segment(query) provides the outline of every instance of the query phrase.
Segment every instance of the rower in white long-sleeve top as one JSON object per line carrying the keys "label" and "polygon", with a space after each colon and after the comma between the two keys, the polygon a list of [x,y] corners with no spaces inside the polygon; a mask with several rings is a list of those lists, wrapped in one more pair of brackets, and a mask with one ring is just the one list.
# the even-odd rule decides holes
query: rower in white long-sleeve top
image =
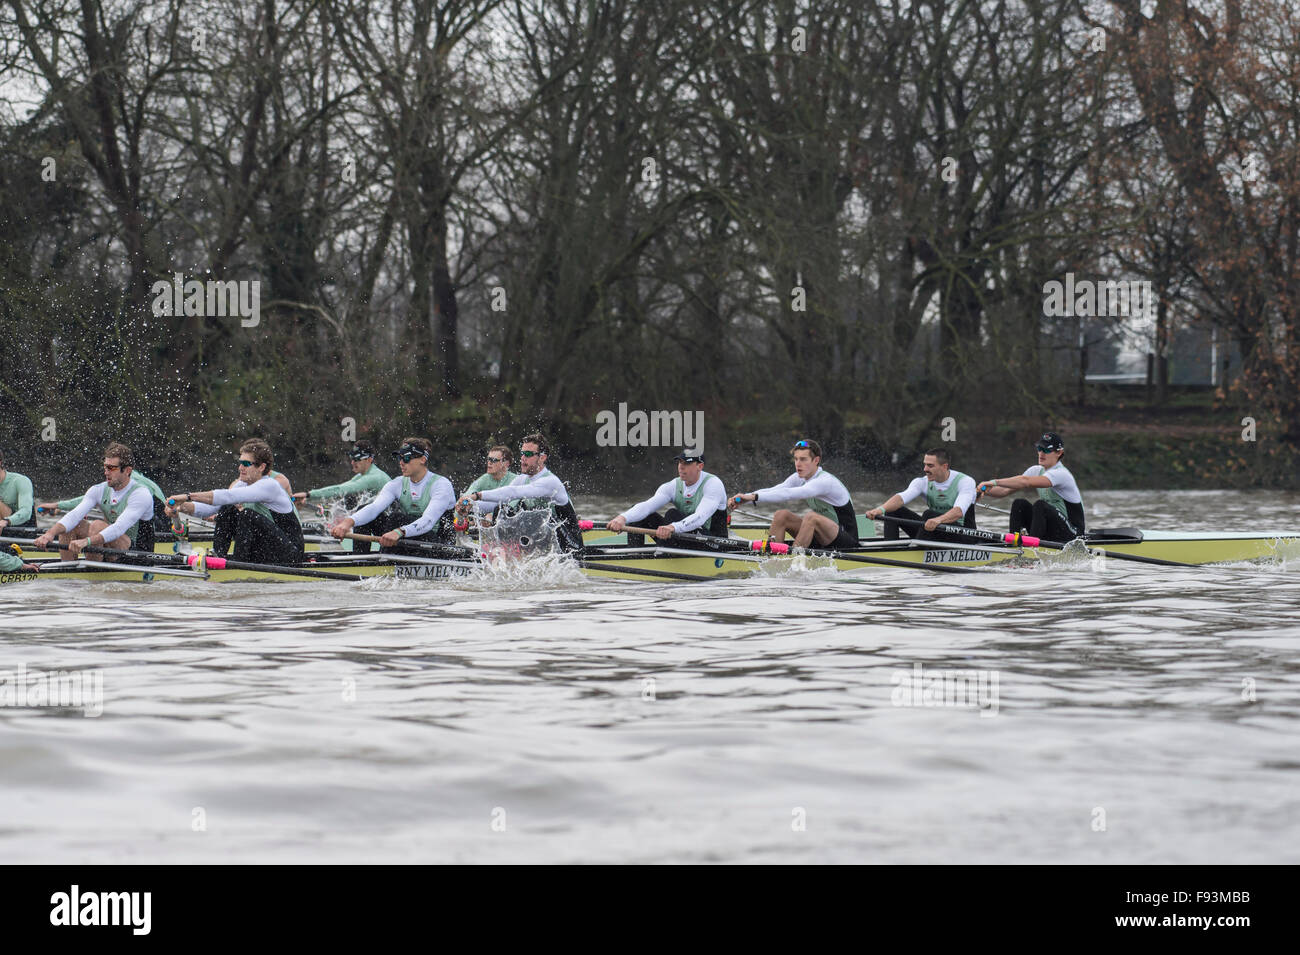
{"label": "rower in white long-sleeve top", "polygon": [[402,475],[386,483],[368,504],[331,525],[330,534],[341,539],[357,525],[368,526],[379,532],[382,547],[392,547],[403,539],[442,543],[450,543],[455,541],[452,514],[456,501],[454,488],[448,479],[428,469],[428,462],[432,452],[432,442],[421,437],[406,437],[395,454]]}
{"label": "rower in white long-sleeve top", "polygon": [[[114,441],[105,449],[103,463],[104,481],[89,488],[78,504],[48,531],[34,539],[33,546],[42,550],[55,538],[59,538],[61,558],[65,560],[75,559],[87,545],[120,550],[135,549],[153,551],[155,541],[153,531],[154,499],[149,488],[134,479],[133,456],[130,447]],[[89,511],[98,505],[106,520],[86,521]]]}
{"label": "rower in white long-sleeve top", "polygon": [[1020,499],[1013,501],[1010,514],[1009,529],[1012,533],[1027,531],[1030,535],[1056,542],[1068,542],[1085,533],[1086,524],[1082,497],[1075,478],[1062,462],[1065,447],[1059,433],[1045,432],[1035,444],[1038,464],[1028,468],[1020,475],[992,479],[978,483],[977,492],[978,496],[1004,497],[1018,490],[1035,490],[1039,498],[1031,502]]}
{"label": "rower in white long-sleeve top", "polygon": [[471,507],[480,512],[489,512],[500,505],[503,512],[512,512],[522,510],[550,510],[558,521],[557,535],[565,549],[573,550],[582,547],[582,536],[577,516],[564,483],[546,467],[550,448],[541,434],[533,433],[522,438],[520,454],[520,474],[508,485],[499,488],[472,492],[461,498],[457,509],[466,513]]}
{"label": "rower in white long-sleeve top", "polygon": [[844,549],[858,547],[857,521],[850,495],[843,483],[820,466],[822,451],[818,442],[804,439],[796,442],[791,451],[796,472],[779,485],[738,495],[728,505],[734,508],[738,503],[763,501],[776,502],[807,500],[811,509],[799,515],[788,509],[778,510],[774,515],[768,531],[769,539],[782,543],[787,533],[794,537],[794,546]]}
{"label": "rower in white long-sleeve top", "polygon": [[[627,526],[653,528],[658,539],[665,540],[674,535],[696,534],[727,537],[727,501],[725,487],[718,477],[703,471],[704,454],[693,449],[684,449],[676,455],[678,477],[661,485],[652,497],[629,508],[607,523],[607,529],[620,534]],[[628,545],[637,546],[644,544],[644,535],[628,533]],[[657,512],[666,505],[668,509],[662,516]]]}
{"label": "rower in white long-sleeve top", "polygon": [[272,472],[273,458],[270,446],[262,439],[250,439],[239,448],[238,479],[228,488],[172,495],[166,510],[169,517],[178,512],[214,518],[213,554],[225,557],[233,543],[235,560],[259,563],[294,565],[302,562],[305,550],[301,526],[290,494]]}
{"label": "rower in white long-sleeve top", "polygon": [[[970,528],[976,528],[974,509],[976,494],[976,485],[974,479],[950,468],[950,455],[946,448],[939,447],[925,452],[923,459],[923,475],[913,480],[904,491],[894,494],[878,507],[867,512],[865,516],[873,520],[885,514],[924,523],[924,529],[901,525],[909,536],[931,539],[945,535],[942,525],[958,523]],[[900,524],[887,521],[884,530],[884,539],[900,539]],[[905,505],[923,496],[927,506],[923,513],[917,514]]]}

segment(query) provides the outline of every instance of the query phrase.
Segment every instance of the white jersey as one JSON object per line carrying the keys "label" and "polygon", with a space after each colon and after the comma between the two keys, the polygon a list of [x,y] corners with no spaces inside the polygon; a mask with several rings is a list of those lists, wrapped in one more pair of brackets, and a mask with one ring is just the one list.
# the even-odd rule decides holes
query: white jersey
{"label": "white jersey", "polygon": [[[415,537],[429,532],[437,525],[444,513],[455,507],[456,500],[454,488],[447,478],[428,471],[420,482],[410,481],[408,492],[412,501],[418,501],[432,481],[428,502],[422,514],[414,520],[400,528],[407,537]],[[400,499],[405,478],[398,477],[387,482],[370,502],[351,515],[355,525],[367,525]]]}
{"label": "white jersey", "polygon": [[217,489],[212,492],[214,503],[210,505],[194,501],[194,514],[199,517],[208,517],[216,514],[222,506],[233,505],[260,504],[275,513],[285,514],[293,512],[294,506],[292,499],[279,482],[273,477],[267,475],[250,484],[242,480],[236,481],[229,489]]}
{"label": "white jersey", "polygon": [[[956,500],[953,506],[965,513],[975,501],[977,489],[974,479],[967,475],[950,470],[948,478],[942,482],[933,482],[934,489],[945,493],[959,477]],[[919,497],[927,497],[931,483],[928,477],[922,476],[913,480],[904,491],[898,493],[904,505]]]}
{"label": "white jersey", "polygon": [[778,502],[816,498],[838,508],[851,502],[849,492],[839,479],[819,468],[812,478],[805,480],[796,473],[787,478],[782,484],[756,491],[760,503],[771,501]]}
{"label": "white jersey", "polygon": [[510,484],[503,487],[479,492],[481,498],[476,504],[476,509],[482,511],[490,511],[498,504],[513,500],[526,499],[537,499],[548,500],[558,507],[562,507],[570,503],[569,496],[563,482],[545,467],[535,475],[520,474]]}
{"label": "white jersey", "polygon": [[1081,504],[1082,500],[1080,492],[1072,473],[1059,461],[1054,467],[1044,470],[1040,465],[1035,465],[1028,468],[1023,472],[1023,476],[1046,476],[1051,483],[1051,487],[1065,502],[1073,504]]}
{"label": "white jersey", "polygon": [[[694,485],[683,485],[683,495],[688,499],[694,496],[698,491],[701,495],[694,512],[685,518],[669,525],[676,533],[689,533],[707,524],[716,512],[726,508],[726,492],[721,479],[702,471],[700,478]],[[636,526],[638,521],[661,508],[676,503],[676,479],[663,483],[651,498],[634,505],[621,515],[627,523]],[[706,486],[701,489],[701,482]]]}
{"label": "white jersey", "polygon": [[126,508],[114,522],[101,533],[105,544],[118,539],[139,521],[152,520],[154,513],[152,492],[142,484],[132,481],[120,491],[113,491],[105,481],[89,488],[79,504],[68,514],[58,520],[53,529],[74,530],[92,508],[100,505],[106,491],[110,493],[110,503],[115,505],[123,499],[127,499]]}

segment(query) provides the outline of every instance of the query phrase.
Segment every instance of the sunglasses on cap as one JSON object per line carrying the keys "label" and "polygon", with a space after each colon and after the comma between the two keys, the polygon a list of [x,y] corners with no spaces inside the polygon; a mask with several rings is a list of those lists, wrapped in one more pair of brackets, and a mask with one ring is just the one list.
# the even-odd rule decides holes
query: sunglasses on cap
{"label": "sunglasses on cap", "polygon": [[403,444],[398,450],[393,452],[393,456],[405,463],[409,463],[413,458],[420,457],[427,457],[427,452],[416,446],[409,444]]}
{"label": "sunglasses on cap", "polygon": [[358,461],[373,458],[373,453],[354,448],[347,453],[347,456],[354,461]]}

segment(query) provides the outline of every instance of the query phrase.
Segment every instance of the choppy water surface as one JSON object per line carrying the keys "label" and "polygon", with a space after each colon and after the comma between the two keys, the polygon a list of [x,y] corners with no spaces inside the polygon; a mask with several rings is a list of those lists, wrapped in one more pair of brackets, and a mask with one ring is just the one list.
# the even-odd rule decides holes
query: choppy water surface
{"label": "choppy water surface", "polygon": [[[103,675],[103,715],[89,719],[70,709],[0,706],[0,850],[10,862],[322,861],[593,862],[1300,862],[1300,568],[1154,568],[1112,560],[1039,570],[993,570],[958,577],[898,569],[698,584],[618,583],[553,570],[544,581],[246,585],[44,585],[0,590],[0,670],[96,670]],[[1090,525],[1207,528],[1300,527],[1300,495],[1096,491],[1088,497]],[[928,683],[944,673],[969,677],[973,705],[896,705],[931,694],[964,690],[966,682]],[[586,503],[583,514],[612,513],[603,501]]]}

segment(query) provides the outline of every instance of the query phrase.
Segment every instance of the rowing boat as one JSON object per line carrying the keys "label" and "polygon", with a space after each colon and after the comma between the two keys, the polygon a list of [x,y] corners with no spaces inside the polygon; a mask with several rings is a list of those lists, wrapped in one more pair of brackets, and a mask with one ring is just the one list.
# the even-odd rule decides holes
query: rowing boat
{"label": "rowing boat", "polygon": [[[937,571],[971,569],[1017,561],[1053,560],[1056,552],[1018,546],[875,540],[852,550],[837,552],[814,551],[803,555],[778,555],[740,551],[699,549],[658,543],[633,548],[624,544],[588,545],[578,556],[580,569],[586,576],[630,580],[690,580],[734,578],[786,573],[794,569],[830,568],[853,574],[901,565]],[[0,585],[42,581],[144,582],[164,579],[215,582],[258,582],[327,579],[353,582],[380,576],[417,580],[450,580],[485,573],[484,562],[474,556],[446,558],[382,554],[364,555],[321,551],[298,568],[262,566],[229,568],[214,560],[196,561],[192,568],[165,564],[132,565],[95,559],[70,561],[44,560],[39,573],[16,571],[0,575]],[[1091,533],[1077,548],[1079,554],[1125,556],[1195,565],[1300,558],[1300,532],[1223,533],[1169,532],[1123,528]]]}

